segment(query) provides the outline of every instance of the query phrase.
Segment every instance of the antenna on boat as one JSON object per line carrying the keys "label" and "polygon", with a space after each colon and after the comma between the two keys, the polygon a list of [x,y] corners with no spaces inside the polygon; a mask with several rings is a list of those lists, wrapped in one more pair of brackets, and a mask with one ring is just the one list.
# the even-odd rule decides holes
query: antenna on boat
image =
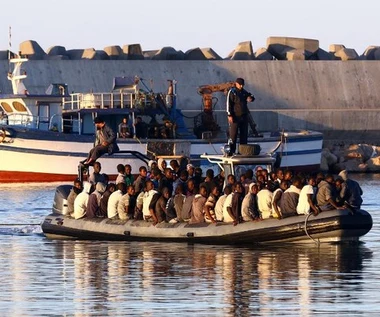
{"label": "antenna on boat", "polygon": [[[29,93],[28,92],[23,82],[23,81],[27,76],[25,71],[21,69],[22,63],[23,63],[29,60],[26,58],[21,58],[21,56],[17,56],[17,54],[15,58],[11,52],[12,45],[11,40],[11,26],[9,26],[9,48],[8,52],[9,68],[7,79],[11,81],[12,85],[13,94],[23,94],[27,95]],[[13,69],[12,71],[11,63],[12,64],[14,64]]]}

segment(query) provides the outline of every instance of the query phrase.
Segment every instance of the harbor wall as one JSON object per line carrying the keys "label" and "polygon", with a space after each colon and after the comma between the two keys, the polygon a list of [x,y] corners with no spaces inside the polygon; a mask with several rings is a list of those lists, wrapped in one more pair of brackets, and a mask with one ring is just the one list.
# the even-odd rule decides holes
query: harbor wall
{"label": "harbor wall", "polygon": [[[246,89],[255,95],[256,101],[249,106],[260,131],[279,129],[312,129],[324,132],[326,142],[361,143],[378,143],[380,116],[379,112],[380,100],[380,61],[248,61],[190,61],[114,60],[31,60],[23,65],[28,75],[25,84],[30,94],[44,93],[50,83],[67,83],[71,92],[110,92],[112,88],[113,78],[119,76],[138,76],[144,79],[147,86],[157,92],[165,92],[167,88],[167,79],[174,79],[178,81],[177,90],[178,97],[177,104],[190,118],[201,111],[201,96],[197,94],[197,86],[232,81],[237,77],[243,77],[246,82]],[[215,107],[215,112],[222,127],[227,127],[225,115],[225,96],[221,93],[214,94],[219,100]],[[11,85],[5,75],[8,71],[9,66],[7,61],[0,61],[0,71],[5,76],[0,76],[0,93],[11,93]]]}

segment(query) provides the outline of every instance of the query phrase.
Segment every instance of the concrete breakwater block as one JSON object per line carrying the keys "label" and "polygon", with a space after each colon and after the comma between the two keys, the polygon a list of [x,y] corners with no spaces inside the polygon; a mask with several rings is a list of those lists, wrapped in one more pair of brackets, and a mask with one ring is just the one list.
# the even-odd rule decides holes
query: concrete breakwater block
{"label": "concrete breakwater block", "polygon": [[185,52],[185,60],[207,60],[205,56],[200,48],[192,48]]}
{"label": "concrete breakwater block", "polygon": [[22,56],[26,56],[30,59],[33,60],[37,60],[44,59],[44,58],[46,54],[45,52],[37,42],[33,40],[29,40],[22,42],[19,46],[19,50]]}
{"label": "concrete breakwater block", "polygon": [[144,60],[144,57],[141,46],[140,44],[129,44],[123,46],[123,51],[125,59],[130,60]]}
{"label": "concrete breakwater block", "polygon": [[368,46],[362,55],[361,54],[361,59],[368,60],[378,60],[380,56],[380,47],[378,46],[369,46],[369,48]]}
{"label": "concrete breakwater block", "polygon": [[114,60],[116,60],[123,59],[123,55],[124,55],[123,51],[121,47],[117,45],[114,45],[105,47],[104,48],[105,53],[109,56],[109,59]]}
{"label": "concrete breakwater block", "polygon": [[53,46],[47,49],[47,55],[52,56],[63,55],[61,56],[66,55],[66,48],[62,46]]}
{"label": "concrete breakwater block", "polygon": [[184,53],[180,51],[175,50],[173,47],[162,47],[152,58],[152,60],[184,60],[185,58]]}
{"label": "concrete breakwater block", "polygon": [[211,48],[202,48],[201,50],[203,54],[207,60],[221,60],[222,58]]}
{"label": "concrete breakwater block", "polygon": [[251,60],[255,59],[255,56],[253,51],[252,42],[250,41],[246,41],[244,42],[240,42],[235,49],[232,54],[230,58],[232,60]]}
{"label": "concrete breakwater block", "polygon": [[[316,53],[319,48],[319,40],[302,38],[286,37],[268,37],[267,40],[267,49],[269,46],[278,45],[286,47],[289,47],[293,49],[303,50],[306,51],[311,54]],[[270,51],[269,48],[268,51]]]}
{"label": "concrete breakwater block", "polygon": [[344,48],[336,52],[335,53],[334,55],[339,59],[343,61],[351,60],[355,60],[359,59],[359,55],[357,53],[354,49],[346,48]]}
{"label": "concrete breakwater block", "polygon": [[255,55],[255,59],[262,60],[273,60],[274,58],[274,56],[268,52],[266,48],[260,48],[253,54]]}

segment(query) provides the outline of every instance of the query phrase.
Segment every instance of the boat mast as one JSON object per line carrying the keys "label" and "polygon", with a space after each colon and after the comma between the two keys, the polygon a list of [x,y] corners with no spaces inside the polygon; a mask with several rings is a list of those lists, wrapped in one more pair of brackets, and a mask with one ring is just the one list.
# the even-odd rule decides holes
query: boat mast
{"label": "boat mast", "polygon": [[[16,57],[12,59],[11,46],[12,48],[11,39],[11,26],[9,26],[9,47],[8,54],[9,66],[9,70],[7,78],[11,81],[13,94],[19,95],[20,94],[25,95],[29,94],[23,82],[24,79],[27,78],[26,72],[21,69],[22,63],[26,62],[29,60],[26,58],[20,58],[22,57],[16,55]],[[11,64],[14,64],[13,68],[13,72]]]}

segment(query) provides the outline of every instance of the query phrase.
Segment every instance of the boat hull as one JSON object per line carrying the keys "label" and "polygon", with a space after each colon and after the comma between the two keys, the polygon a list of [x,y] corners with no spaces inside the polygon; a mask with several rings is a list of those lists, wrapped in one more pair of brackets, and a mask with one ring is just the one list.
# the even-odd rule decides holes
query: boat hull
{"label": "boat hull", "polygon": [[372,217],[368,212],[361,210],[352,215],[348,210],[335,210],[322,213],[318,216],[310,215],[306,220],[306,216],[299,216],[291,217],[280,220],[272,219],[256,222],[245,222],[235,226],[229,223],[219,223],[215,224],[203,223],[197,224],[179,223],[175,224],[161,223],[155,226],[150,222],[134,220],[119,220],[98,218],[94,219],[82,219],[76,220],[70,217],[53,213],[47,216],[41,226],[44,233],[48,238],[55,239],[113,240],[128,241],[161,241],[214,244],[253,245],[259,244],[292,242],[301,243],[358,241],[359,237],[364,235],[372,229]]}
{"label": "boat hull", "polygon": [[[45,182],[72,181],[77,175],[77,169],[79,161],[84,160],[92,146],[93,136],[68,135],[46,131],[39,131],[27,129],[13,129],[8,129],[11,135],[6,141],[0,144],[0,155],[2,163],[0,167],[0,182]],[[322,133],[311,131],[307,134],[295,132],[288,134],[286,141],[278,148],[279,137],[273,137],[267,132],[263,138],[251,139],[250,142],[260,143],[263,153],[272,152],[277,146],[277,153],[282,157],[281,166],[285,168],[290,168],[296,171],[314,171],[319,169],[322,149]],[[189,157],[193,160],[200,160],[200,155],[204,153],[213,154],[221,154],[221,148],[225,141],[220,139],[216,140],[148,140],[141,142],[135,139],[124,140],[118,142],[121,151],[134,150],[146,155],[151,154],[152,150],[163,150],[165,155],[184,155]],[[111,178],[117,175],[116,166],[120,164],[131,164],[132,172],[136,173],[141,165],[145,165],[139,159],[117,153],[110,156],[106,155],[98,159],[102,166],[102,172],[108,174]]]}

